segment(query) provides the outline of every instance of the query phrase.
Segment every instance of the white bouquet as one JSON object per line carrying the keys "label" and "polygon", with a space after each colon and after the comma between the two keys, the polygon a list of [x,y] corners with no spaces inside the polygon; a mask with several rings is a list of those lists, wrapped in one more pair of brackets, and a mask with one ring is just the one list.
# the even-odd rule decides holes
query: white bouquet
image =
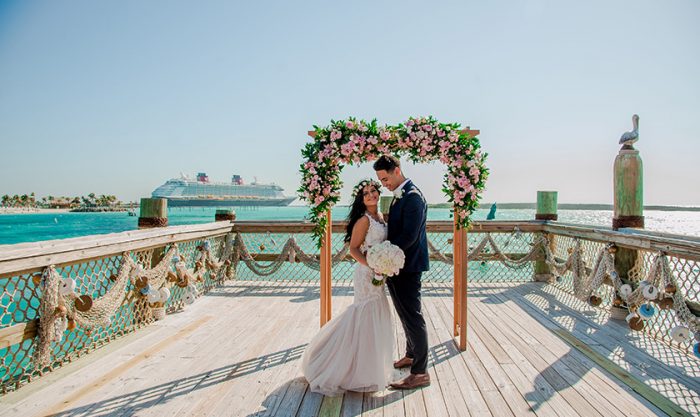
{"label": "white bouquet", "polygon": [[369,248],[366,256],[369,267],[375,272],[375,276],[372,281],[373,285],[380,286],[386,277],[397,275],[405,262],[405,256],[402,250],[397,246],[386,240]]}

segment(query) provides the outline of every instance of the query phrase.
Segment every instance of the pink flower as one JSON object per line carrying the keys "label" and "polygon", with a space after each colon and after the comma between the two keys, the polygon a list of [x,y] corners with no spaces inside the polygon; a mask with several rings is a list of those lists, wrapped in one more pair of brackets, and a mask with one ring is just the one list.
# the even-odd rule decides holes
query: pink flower
{"label": "pink flower", "polygon": [[315,205],[319,205],[324,201],[324,197],[322,196],[317,196],[314,201]]}
{"label": "pink flower", "polygon": [[361,124],[359,128],[360,131],[364,132],[368,131],[368,127],[364,124]]}
{"label": "pink flower", "polygon": [[347,121],[346,123],[346,127],[349,129],[353,129],[355,125],[354,124],[352,121]]}
{"label": "pink flower", "polygon": [[342,137],[342,133],[341,132],[337,130],[333,130],[330,135],[330,139],[332,140],[336,140],[341,138]]}
{"label": "pink flower", "polygon": [[446,135],[444,130],[440,129],[438,129],[437,132],[437,136],[442,138],[443,137]]}
{"label": "pink flower", "polygon": [[386,131],[387,130],[382,130],[380,133],[380,138],[384,140],[388,140],[391,136],[390,132]]}
{"label": "pink flower", "polygon": [[413,119],[409,119],[406,124],[406,126],[411,127],[415,124],[414,120]]}

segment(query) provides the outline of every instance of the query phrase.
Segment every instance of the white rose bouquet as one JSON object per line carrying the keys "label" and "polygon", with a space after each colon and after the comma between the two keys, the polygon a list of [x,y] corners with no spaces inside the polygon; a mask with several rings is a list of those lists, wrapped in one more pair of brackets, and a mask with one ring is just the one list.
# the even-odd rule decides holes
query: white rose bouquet
{"label": "white rose bouquet", "polygon": [[368,265],[375,273],[372,283],[377,286],[381,286],[386,277],[397,275],[400,269],[404,266],[405,260],[405,256],[402,250],[397,246],[386,240],[369,248],[366,255]]}

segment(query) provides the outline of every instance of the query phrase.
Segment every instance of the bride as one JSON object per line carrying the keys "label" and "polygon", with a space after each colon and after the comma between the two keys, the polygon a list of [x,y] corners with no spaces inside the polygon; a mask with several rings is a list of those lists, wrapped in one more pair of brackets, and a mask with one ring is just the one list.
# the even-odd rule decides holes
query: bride
{"label": "bride", "polygon": [[383,284],[379,286],[372,285],[373,271],[367,266],[366,253],[368,248],[385,240],[387,236],[387,227],[378,208],[381,183],[369,179],[361,181],[354,189],[352,207],[349,215],[345,241],[350,243],[350,254],[357,262],[353,275],[354,291],[354,301],[344,312],[327,323],[312,340],[305,351],[302,362],[302,371],[312,391],[331,396],[339,395],[346,391],[370,392],[384,390],[392,370],[393,337],[394,333],[389,305]]}

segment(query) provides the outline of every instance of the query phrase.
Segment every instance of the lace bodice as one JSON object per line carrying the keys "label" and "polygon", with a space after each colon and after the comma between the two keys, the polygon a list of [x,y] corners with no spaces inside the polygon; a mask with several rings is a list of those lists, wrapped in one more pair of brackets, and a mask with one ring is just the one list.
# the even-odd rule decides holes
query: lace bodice
{"label": "lace bodice", "polygon": [[[373,271],[365,265],[357,264],[353,275],[354,291],[354,303],[360,303],[369,301],[377,297],[385,297],[384,286],[374,286],[371,281],[374,275]],[[387,225],[374,219],[368,214],[366,214],[369,220],[369,228],[365,240],[361,246],[361,252],[366,253],[367,249],[372,246],[382,242],[387,239]]]}
{"label": "lace bodice", "polygon": [[364,214],[369,220],[369,228],[366,235],[365,240],[362,244],[361,247],[362,252],[365,252],[372,246],[382,242],[387,239],[387,225],[376,220],[369,214]]}

